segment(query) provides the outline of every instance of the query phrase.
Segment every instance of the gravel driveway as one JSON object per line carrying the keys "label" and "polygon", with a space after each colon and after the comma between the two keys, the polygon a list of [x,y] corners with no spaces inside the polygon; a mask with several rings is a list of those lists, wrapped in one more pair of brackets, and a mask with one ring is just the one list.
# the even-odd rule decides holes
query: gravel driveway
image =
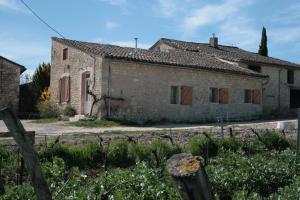
{"label": "gravel driveway", "polygon": [[[78,127],[67,125],[63,122],[58,122],[46,124],[42,124],[32,123],[32,120],[22,120],[21,122],[27,131],[35,131],[37,135],[58,135],[62,134],[83,133],[100,133],[106,131],[152,131],[170,129],[200,129],[208,129],[219,128],[219,124],[196,125],[192,124],[167,124],[154,126],[140,127],[129,126],[117,127],[93,128]],[[296,124],[296,120],[277,120],[275,121],[262,121],[250,122],[236,123],[226,124],[238,128],[255,128],[264,129],[268,128],[271,129],[276,128],[277,122],[284,121],[288,121],[292,122]],[[4,132],[8,131],[3,121],[0,121],[0,132]]]}

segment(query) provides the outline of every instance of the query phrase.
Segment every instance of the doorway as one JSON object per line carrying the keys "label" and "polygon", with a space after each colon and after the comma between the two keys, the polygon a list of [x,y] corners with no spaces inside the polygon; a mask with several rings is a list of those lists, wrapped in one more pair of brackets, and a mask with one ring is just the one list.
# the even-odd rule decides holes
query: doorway
{"label": "doorway", "polygon": [[290,108],[300,108],[300,90],[292,89],[290,91]]}
{"label": "doorway", "polygon": [[92,97],[88,92],[91,88],[91,81],[90,72],[84,72],[82,75],[82,89],[81,94],[82,110],[81,108],[82,114],[88,115],[89,113],[90,115],[90,111],[92,103]]}

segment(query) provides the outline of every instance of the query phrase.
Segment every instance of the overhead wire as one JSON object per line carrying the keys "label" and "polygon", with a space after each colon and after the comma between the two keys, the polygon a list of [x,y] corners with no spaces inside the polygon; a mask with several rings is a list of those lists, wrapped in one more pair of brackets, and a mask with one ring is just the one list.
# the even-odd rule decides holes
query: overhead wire
{"label": "overhead wire", "polygon": [[36,17],[45,25],[53,31],[60,36],[65,39],[66,38],[62,35],[64,34],[62,34],[53,27],[50,25],[35,12],[27,3],[22,0],[20,0],[23,5]]}

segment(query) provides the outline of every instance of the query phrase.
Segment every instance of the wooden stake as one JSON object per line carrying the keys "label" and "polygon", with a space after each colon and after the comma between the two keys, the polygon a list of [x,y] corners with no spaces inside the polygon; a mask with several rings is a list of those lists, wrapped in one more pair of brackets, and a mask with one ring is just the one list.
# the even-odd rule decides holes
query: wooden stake
{"label": "wooden stake", "polygon": [[180,153],[182,154],[177,154],[172,156],[167,162],[167,168],[168,172],[172,175],[173,181],[177,189],[178,189],[183,200],[213,200],[214,196],[210,185],[204,168],[202,164],[197,156],[192,156],[192,154],[184,153]]}
{"label": "wooden stake", "polygon": [[34,189],[38,200],[52,200],[51,194],[46,181],[42,172],[41,166],[36,152],[34,151],[30,137],[27,135],[25,130],[19,119],[15,115],[12,110],[8,108],[0,109],[0,120],[3,120],[16,142],[24,159],[24,163],[31,178]]}

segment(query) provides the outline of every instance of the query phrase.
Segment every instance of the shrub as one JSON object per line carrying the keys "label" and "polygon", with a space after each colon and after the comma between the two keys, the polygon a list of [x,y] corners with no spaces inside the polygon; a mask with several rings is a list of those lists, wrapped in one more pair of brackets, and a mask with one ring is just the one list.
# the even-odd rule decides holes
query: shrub
{"label": "shrub", "polygon": [[269,150],[274,149],[281,151],[291,147],[291,145],[287,139],[282,135],[279,133],[278,133],[271,131],[267,130],[267,131],[261,134],[260,135],[262,141]]}
{"label": "shrub", "polygon": [[233,151],[237,151],[238,149],[242,147],[242,143],[235,138],[229,137],[231,138],[218,139],[216,142],[218,146],[218,149],[221,149]]}
{"label": "shrub", "polygon": [[214,191],[222,199],[230,199],[236,191],[244,190],[248,193],[257,193],[262,196],[266,197],[275,192],[280,188],[290,184],[291,180],[294,176],[299,175],[299,169],[300,165],[296,162],[295,154],[291,150],[287,150],[280,153],[276,151],[269,152],[267,156],[261,154],[257,154],[251,157],[248,157],[240,152],[234,153],[229,151],[222,153],[217,157],[210,160],[209,164],[206,168],[208,175]]}
{"label": "shrub", "polygon": [[51,91],[50,87],[46,87],[48,88],[45,88],[41,94],[40,99],[42,102],[46,101],[50,101],[51,95]]}
{"label": "shrub", "polygon": [[41,116],[41,117],[48,118],[55,118],[59,116],[60,112],[60,111],[57,105],[50,101],[43,101],[45,102],[40,102],[37,106],[39,112]]}
{"label": "shrub", "polygon": [[[171,178],[163,172],[163,170],[159,168],[152,168],[145,163],[137,163],[136,167],[132,170],[128,169],[115,169],[111,171],[105,172],[99,177],[92,181],[92,182],[88,188],[88,192],[90,195],[90,199],[98,199],[100,195],[104,199],[109,199],[124,200],[122,199],[139,200],[145,199],[150,200],[177,200],[181,199],[177,191],[173,186]],[[110,191],[108,198],[101,195],[108,191]]]}
{"label": "shrub", "polygon": [[92,167],[96,167],[103,162],[103,153],[101,148],[99,144],[95,143],[88,143],[90,144],[80,145],[76,146],[72,145],[57,144],[55,145],[51,148],[41,154],[41,157],[51,161],[56,156],[61,158],[65,161],[68,168],[70,168],[74,166],[77,166],[81,168]]}
{"label": "shrub", "polygon": [[153,156],[153,153],[156,154],[159,160],[160,161],[166,159],[167,159],[173,155],[173,154],[177,154],[182,152],[182,150],[180,146],[176,145],[171,145],[161,140],[155,140],[148,146],[149,150],[152,154]]}
{"label": "shrub", "polygon": [[204,136],[196,136],[198,137],[193,137],[189,142],[187,146],[187,151],[193,154],[194,155],[201,156],[205,158],[209,158],[217,155],[218,151],[218,147],[215,142],[208,138]]}
{"label": "shrub", "polygon": [[147,145],[141,144],[131,144],[129,147],[129,153],[130,157],[135,159],[136,162],[146,161],[150,161],[151,159],[151,154],[150,150]]}
{"label": "shrub", "polygon": [[126,141],[119,140],[112,143],[109,148],[108,159],[109,164],[120,167],[127,167],[131,165],[135,164],[135,162],[134,158],[130,156],[129,151],[129,143]]}
{"label": "shrub", "polygon": [[71,117],[77,114],[77,113],[76,109],[69,104],[64,108],[63,113],[63,115]]}

